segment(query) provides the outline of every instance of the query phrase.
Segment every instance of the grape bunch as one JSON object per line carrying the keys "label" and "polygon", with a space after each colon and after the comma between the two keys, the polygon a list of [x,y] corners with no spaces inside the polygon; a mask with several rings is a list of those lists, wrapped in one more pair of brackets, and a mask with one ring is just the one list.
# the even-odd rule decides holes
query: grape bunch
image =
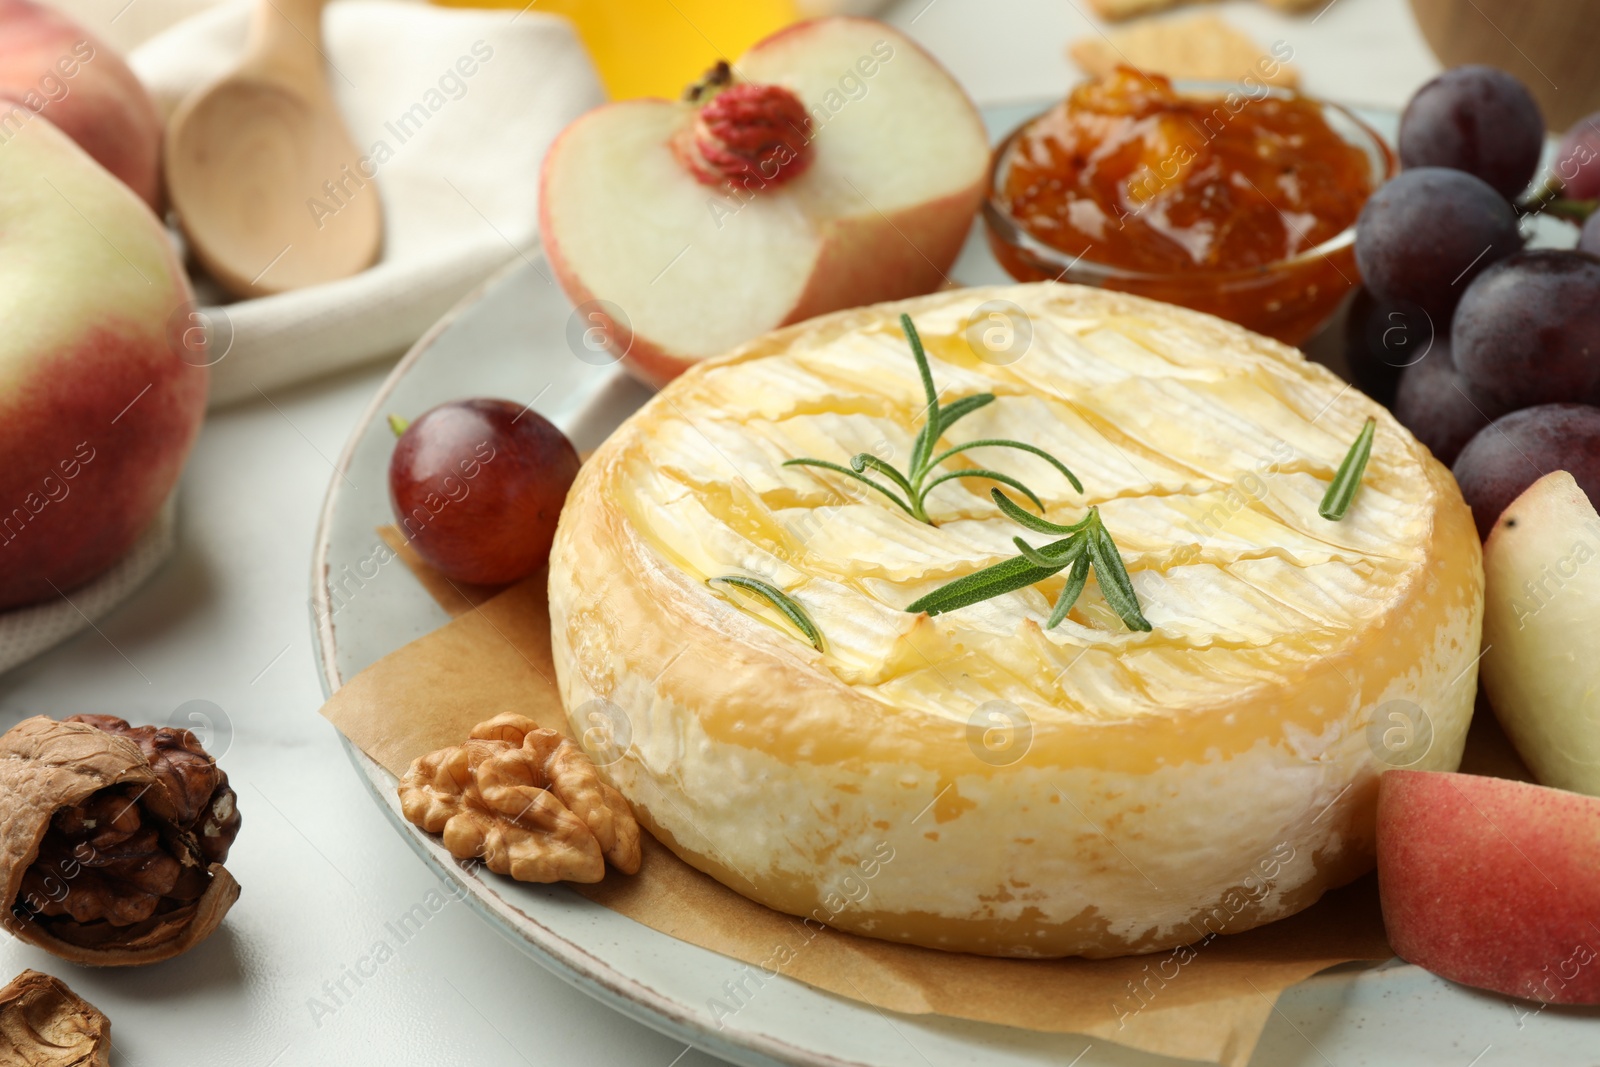
{"label": "grape bunch", "polygon": [[[1600,497],[1600,220],[1600,117],[1600,112],[1570,130],[1543,187],[1530,191],[1544,145],[1544,123],[1536,101],[1515,77],[1489,66],[1465,66],[1448,71],[1420,88],[1403,112],[1399,135],[1401,173],[1374,192],[1357,221],[1355,255],[1364,283],[1347,316],[1346,353],[1356,384],[1394,409],[1397,418],[1454,471],[1481,533],[1487,534],[1502,509],[1536,479],[1554,469],[1567,469],[1595,502]],[[1524,249],[1519,222],[1531,211],[1542,211],[1583,225],[1575,250]]]}

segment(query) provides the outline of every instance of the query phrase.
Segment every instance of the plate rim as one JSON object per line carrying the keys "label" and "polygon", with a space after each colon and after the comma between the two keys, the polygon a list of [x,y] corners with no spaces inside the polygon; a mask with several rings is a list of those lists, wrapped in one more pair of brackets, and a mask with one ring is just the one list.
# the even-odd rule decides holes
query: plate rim
{"label": "plate rim", "polygon": [[[812,1050],[761,1030],[718,1028],[683,998],[674,998],[633,977],[513,905],[480,877],[467,871],[436,842],[405,820],[394,795],[395,778],[335,728],[335,734],[363,785],[401,838],[436,876],[466,889],[461,899],[492,928],[540,966],[609,1007],[657,1031],[722,1058],[750,1067],[792,1064],[801,1067],[875,1067],[871,1061]],[[311,624],[313,652],[325,700],[345,684],[336,665],[337,644],[328,581],[333,515],[360,442],[401,381],[442,336],[508,278],[522,271],[539,272],[546,259],[540,247],[509,260],[457,301],[395,363],[353,425],[336,461],[317,518],[311,560]],[[1030,97],[987,103],[984,112],[1052,104]],[[837,998],[848,1007],[865,1010],[872,1006],[846,998]],[[1300,984],[1330,980],[1329,972],[1318,972]],[[675,944],[720,956],[714,951],[673,938]],[[1353,105],[1359,116],[1388,109]],[[1415,967],[1395,958],[1386,963]]]}
{"label": "plate rim", "polygon": [[[496,931],[540,965],[612,1009],[690,1045],[752,1067],[791,1063],[805,1067],[872,1067],[868,1062],[809,1050],[759,1030],[727,1030],[709,1026],[693,1008],[627,974],[505,900],[483,880],[464,870],[443,848],[404,819],[392,797],[393,776],[335,728],[335,734],[362,783],[399,835],[435,875],[465,887],[462,899]],[[361,440],[403,378],[447,331],[500,284],[546,259],[540,249],[506,263],[459,300],[415,342],[395,364],[355,422],[337,459],[318,515],[311,561],[311,614],[312,646],[325,701],[345,684],[336,663],[337,641],[328,583],[333,516]],[[714,951],[674,939],[678,943],[707,952]]]}

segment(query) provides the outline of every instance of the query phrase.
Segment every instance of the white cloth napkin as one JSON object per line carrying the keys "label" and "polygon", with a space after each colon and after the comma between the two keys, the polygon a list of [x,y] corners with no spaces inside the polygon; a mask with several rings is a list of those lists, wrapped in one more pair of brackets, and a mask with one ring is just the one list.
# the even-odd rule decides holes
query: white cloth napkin
{"label": "white cloth napkin", "polygon": [[[565,20],[529,11],[448,9],[391,0],[337,0],[324,13],[325,48],[336,98],[358,146],[374,155],[381,140],[392,154],[378,166],[376,180],[385,215],[384,258],[370,270],[339,282],[212,309],[221,359],[213,366],[212,405],[258,397],[262,392],[403,351],[457,301],[510,259],[535,253],[539,166],[548,144],[568,122],[604,98],[586,54]],[[0,673],[92,626],[135,591],[171,554],[175,540],[174,503],[170,501],[130,553],[109,571],[62,599],[0,614]],[[247,0],[202,11],[143,44],[129,59],[166,114],[191,90],[227,71],[244,47],[252,4]],[[203,305],[221,298],[219,293],[200,291]]]}
{"label": "white cloth napkin", "polygon": [[[331,85],[356,144],[378,162],[375,178],[385,213],[382,261],[360,275],[315,287],[226,305],[213,312],[216,347],[227,352],[212,368],[212,405],[256,398],[266,391],[403,351],[456,302],[508,260],[535,254],[539,167],[549,143],[569,121],[605,98],[589,59],[566,20],[532,11],[452,9],[392,0],[338,0],[326,8],[323,25]],[[185,20],[139,47],[128,59],[166,114],[190,91],[227,71],[244,48],[252,2],[227,3]],[[201,291],[202,305],[221,299],[219,293]]]}
{"label": "white cloth napkin", "polygon": [[0,614],[0,674],[83,631],[123,602],[165,562],[175,546],[176,490],[129,553],[103,575],[57,599]]}

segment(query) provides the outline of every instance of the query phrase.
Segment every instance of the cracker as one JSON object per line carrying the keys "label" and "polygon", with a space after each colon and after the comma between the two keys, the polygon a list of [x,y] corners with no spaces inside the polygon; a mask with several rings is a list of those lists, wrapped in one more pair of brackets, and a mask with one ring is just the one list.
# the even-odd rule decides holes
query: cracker
{"label": "cracker", "polygon": [[1189,1],[1187,0],[1090,0],[1092,8],[1099,17],[1107,21],[1122,21],[1174,7]]}
{"label": "cracker", "polygon": [[[1101,19],[1112,22],[1123,21],[1195,2],[1195,0],[1090,0],[1091,7]],[[1325,5],[1330,0],[1258,0],[1256,1],[1281,11],[1292,13],[1301,13]]]}
{"label": "cracker", "polygon": [[1176,79],[1239,82],[1252,78],[1273,86],[1292,88],[1298,83],[1298,69],[1275,58],[1252,39],[1212,13],[1196,16],[1147,20],[1106,34],[1080,38],[1068,47],[1069,57],[1091,76],[1104,75],[1119,65],[1130,65],[1144,72],[1161,74]]}

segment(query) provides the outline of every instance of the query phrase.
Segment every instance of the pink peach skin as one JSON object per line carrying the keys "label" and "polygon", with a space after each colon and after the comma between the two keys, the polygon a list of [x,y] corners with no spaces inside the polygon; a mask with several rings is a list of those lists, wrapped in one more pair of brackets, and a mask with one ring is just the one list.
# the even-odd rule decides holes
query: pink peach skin
{"label": "pink peach skin", "polygon": [[1382,909],[1391,944],[1401,957],[1454,982],[1533,1001],[1564,1004],[1600,1004],[1600,799],[1527,783],[1468,774],[1395,769],[1381,776],[1377,814],[1377,862]]}
{"label": "pink peach skin", "polygon": [[[890,301],[932,292],[944,282],[946,271],[955,260],[967,236],[966,224],[951,225],[951,219],[969,219],[982,199],[984,182],[954,195],[886,216],[834,220],[826,224],[826,239],[814,271],[798,302],[776,328],[865,302]],[[655,388],[662,387],[701,359],[677,355],[625,329],[600,310],[594,311],[617,350],[625,353],[622,362],[636,378]],[[571,303],[581,305],[596,298],[565,265],[558,240],[546,238],[544,250]],[[541,218],[541,230],[548,235],[554,231]],[[541,216],[547,199],[541,196]],[[559,137],[550,152],[558,151]]]}
{"label": "pink peach skin", "polygon": [[[48,118],[155,210],[160,210],[162,121],[153,101],[125,61],[112,49],[62,13],[28,0],[0,0],[0,98],[17,102],[36,115]],[[15,133],[19,118],[8,115],[0,125],[0,142]]]}

